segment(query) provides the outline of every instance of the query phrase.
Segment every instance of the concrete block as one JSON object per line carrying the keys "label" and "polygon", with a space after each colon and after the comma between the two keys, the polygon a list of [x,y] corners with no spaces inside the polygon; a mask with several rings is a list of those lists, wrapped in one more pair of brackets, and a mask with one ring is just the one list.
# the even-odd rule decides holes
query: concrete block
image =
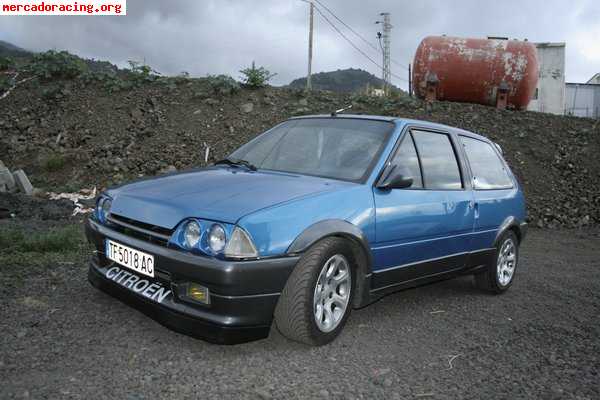
{"label": "concrete block", "polygon": [[12,191],[16,188],[16,184],[13,176],[9,170],[5,167],[0,166],[0,185],[4,184],[6,187],[8,191]]}
{"label": "concrete block", "polygon": [[17,186],[21,192],[28,195],[32,195],[33,191],[33,187],[24,171],[22,170],[18,170],[14,172],[13,171],[13,176],[17,185]]}

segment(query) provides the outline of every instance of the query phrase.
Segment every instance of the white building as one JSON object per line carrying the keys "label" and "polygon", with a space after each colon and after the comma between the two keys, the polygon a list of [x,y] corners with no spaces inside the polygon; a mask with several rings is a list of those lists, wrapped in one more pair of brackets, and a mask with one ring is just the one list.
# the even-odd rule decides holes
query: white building
{"label": "white building", "polygon": [[600,86],[600,73],[597,73],[585,83],[589,84],[599,84]]}
{"label": "white building", "polygon": [[539,75],[537,87],[533,98],[530,102],[527,109],[532,111],[536,111],[557,114],[564,114],[565,108],[565,43],[536,43],[537,53],[539,68]]}
{"label": "white building", "polygon": [[600,72],[591,78],[587,83],[566,83],[565,114],[570,115],[599,119],[600,119]]}

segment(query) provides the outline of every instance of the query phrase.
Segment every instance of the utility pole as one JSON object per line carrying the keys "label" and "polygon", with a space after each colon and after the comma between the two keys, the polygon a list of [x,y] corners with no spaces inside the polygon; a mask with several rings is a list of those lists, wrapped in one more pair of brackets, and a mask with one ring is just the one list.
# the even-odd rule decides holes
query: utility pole
{"label": "utility pole", "polygon": [[375,22],[383,24],[383,33],[381,34],[378,33],[378,37],[383,40],[382,50],[383,52],[382,79],[384,82],[384,94],[387,96],[389,93],[389,87],[391,83],[390,56],[391,29],[392,27],[390,20],[390,13],[386,12],[379,14],[383,17],[383,21],[379,21]]}
{"label": "utility pole", "polygon": [[312,1],[310,1],[309,22],[309,33],[308,56],[308,70],[306,82],[306,90],[307,92],[311,91],[312,86],[311,83],[312,58],[313,44],[313,27],[314,9],[314,5]]}
{"label": "utility pole", "polygon": [[412,80],[411,67],[411,63],[409,63],[408,66],[408,87],[409,97],[412,97]]}

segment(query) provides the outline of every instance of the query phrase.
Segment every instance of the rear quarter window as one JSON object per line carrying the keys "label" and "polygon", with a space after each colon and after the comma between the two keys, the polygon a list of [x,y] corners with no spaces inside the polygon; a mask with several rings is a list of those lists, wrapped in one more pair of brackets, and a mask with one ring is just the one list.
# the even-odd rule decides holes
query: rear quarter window
{"label": "rear quarter window", "polygon": [[459,136],[464,147],[467,159],[469,163],[473,176],[473,187],[477,190],[508,189],[513,187],[513,183],[506,168],[504,163],[491,144],[480,140],[465,136]]}

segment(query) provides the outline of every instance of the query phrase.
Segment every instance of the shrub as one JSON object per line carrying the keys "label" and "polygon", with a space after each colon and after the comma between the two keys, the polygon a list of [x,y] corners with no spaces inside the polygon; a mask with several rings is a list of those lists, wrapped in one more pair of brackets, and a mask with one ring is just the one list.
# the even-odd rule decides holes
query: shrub
{"label": "shrub", "polygon": [[238,83],[232,77],[225,75],[209,75],[206,79],[208,84],[214,92],[215,94],[224,95],[230,95],[235,93],[239,91],[240,87]]}
{"label": "shrub", "polygon": [[12,58],[8,57],[0,57],[0,71],[5,71],[14,68],[15,64],[14,60]]}
{"label": "shrub", "polygon": [[42,98],[48,101],[58,100],[62,98],[64,96],[63,91],[63,87],[57,84],[50,84],[42,90],[41,94]]}
{"label": "shrub", "polygon": [[99,84],[109,93],[117,92],[123,90],[130,89],[135,85],[131,82],[125,80],[120,77],[114,72],[90,72],[83,73],[80,77],[84,83],[89,84],[94,82]]}
{"label": "shrub", "polygon": [[0,75],[0,94],[9,89],[13,86],[13,80],[7,76],[5,75]]}
{"label": "shrub", "polygon": [[73,79],[87,70],[87,66],[82,59],[65,51],[58,52],[51,50],[43,53],[35,54],[31,63],[28,68],[32,73],[44,80],[49,80],[55,78]]}
{"label": "shrub", "polygon": [[267,70],[263,67],[256,68],[254,60],[251,67],[240,71],[243,75],[241,78],[244,84],[249,87],[254,88],[260,88],[266,86],[268,81],[276,75],[275,73],[272,74]]}
{"label": "shrub", "polygon": [[129,60],[128,62],[130,66],[129,73],[130,71],[130,77],[137,85],[147,82],[152,82],[156,80],[160,74],[149,66],[133,60]]}
{"label": "shrub", "polygon": [[55,153],[46,157],[42,162],[42,166],[46,171],[51,172],[57,171],[63,168],[65,164],[65,159],[62,154]]}

